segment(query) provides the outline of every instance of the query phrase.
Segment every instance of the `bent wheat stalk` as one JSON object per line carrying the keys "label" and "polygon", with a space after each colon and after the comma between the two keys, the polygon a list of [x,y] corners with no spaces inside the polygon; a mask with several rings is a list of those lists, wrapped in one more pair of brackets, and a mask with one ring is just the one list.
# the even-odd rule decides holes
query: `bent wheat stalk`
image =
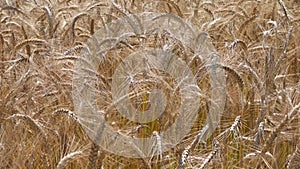
{"label": "bent wheat stalk", "polygon": [[75,151],[77,152],[73,152],[65,156],[61,159],[57,165],[57,167],[55,168],[60,169],[64,169],[70,161],[74,159],[82,156],[83,154],[83,152],[81,151]]}

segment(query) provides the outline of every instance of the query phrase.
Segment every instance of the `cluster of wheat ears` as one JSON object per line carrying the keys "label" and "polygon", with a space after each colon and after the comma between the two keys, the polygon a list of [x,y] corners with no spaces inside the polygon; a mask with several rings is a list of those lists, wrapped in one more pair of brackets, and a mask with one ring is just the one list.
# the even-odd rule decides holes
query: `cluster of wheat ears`
{"label": "cluster of wheat ears", "polygon": [[[296,169],[300,167],[300,65],[300,5],[299,0],[162,0],[15,0],[0,0],[0,168],[172,168],[260,168],[279,169],[283,168]],[[227,88],[225,108],[219,125],[211,136],[206,140],[200,140],[210,105],[210,79],[207,67],[198,57],[192,57],[193,51],[167,32],[161,35],[134,35],[120,42],[114,49],[110,49],[100,65],[97,72],[93,72],[100,81],[97,88],[99,109],[106,110],[111,103],[111,78],[117,65],[131,53],[147,47],[162,48],[167,44],[170,50],[189,65],[195,76],[203,98],[199,103],[200,107],[197,119],[190,132],[180,143],[167,152],[162,152],[160,132],[167,129],[174,121],[181,98],[178,91],[174,91],[172,95],[157,79],[139,74],[136,78],[136,82],[131,89],[131,102],[138,110],[145,110],[150,107],[148,90],[159,87],[166,91],[166,98],[170,97],[163,116],[152,122],[140,124],[128,120],[120,115],[115,109],[104,111],[107,121],[117,130],[133,137],[148,137],[153,135],[158,139],[155,147],[159,153],[147,158],[125,158],[106,151],[90,139],[80,124],[73,104],[72,93],[72,77],[77,73],[73,68],[80,55],[80,51],[85,47],[85,43],[97,30],[105,28],[106,24],[124,16],[145,12],[170,13],[182,18],[195,26],[202,32],[207,33],[219,57],[218,68],[225,71]],[[154,74],[172,87],[176,86],[174,79],[164,72],[153,70]]]}

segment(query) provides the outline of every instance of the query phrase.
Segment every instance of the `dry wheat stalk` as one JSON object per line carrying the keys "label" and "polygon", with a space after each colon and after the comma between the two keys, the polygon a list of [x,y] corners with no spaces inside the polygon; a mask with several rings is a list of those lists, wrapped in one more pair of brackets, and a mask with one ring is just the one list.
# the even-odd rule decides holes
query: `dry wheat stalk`
{"label": "dry wheat stalk", "polygon": [[170,0],[157,0],[160,1],[165,1],[169,6],[169,4],[174,8],[177,13],[178,16],[183,17],[183,15],[181,11],[179,6],[177,4]]}
{"label": "dry wheat stalk", "polygon": [[205,140],[206,134],[209,129],[209,125],[205,125],[202,129],[196,136],[193,140],[192,143],[187,146],[184,150],[181,155],[181,157],[178,168],[181,169],[183,169],[186,163],[188,157],[190,153],[196,145],[197,144],[201,141]]}
{"label": "dry wheat stalk", "polygon": [[14,114],[14,115],[7,117],[6,120],[22,119],[23,120],[29,124],[32,128],[39,132],[44,133],[43,129],[42,128],[38,122],[30,117],[30,116],[22,114]]}
{"label": "dry wheat stalk", "polygon": [[300,151],[298,147],[296,147],[295,151],[293,153],[289,158],[287,166],[287,169],[298,169],[300,165]]}
{"label": "dry wheat stalk", "polygon": [[[294,150],[288,162],[284,164],[288,154],[298,140],[299,116],[299,110],[285,112],[299,103],[299,69],[298,64],[300,60],[297,54],[299,50],[299,14],[298,1],[268,0],[263,1],[243,0],[236,1],[232,0],[209,1],[193,0],[166,0],[148,1],[104,0],[100,2],[84,0],[40,0],[24,1],[20,0],[12,1],[0,1],[0,112],[1,129],[11,127],[11,122],[23,121],[14,127],[14,132],[1,130],[0,135],[0,142],[3,147],[0,152],[0,168],[68,168],[67,164],[79,156],[90,156],[91,158],[81,158],[80,165],[85,166],[98,163],[97,167],[118,168],[159,168],[160,163],[167,168],[172,168],[179,164],[186,168],[195,168],[200,166],[206,168],[216,165],[225,168],[299,168],[299,149]],[[226,129],[214,138],[222,144],[222,158],[227,159],[210,164],[216,150],[209,150],[205,147],[197,150],[194,146],[205,137],[205,132],[198,130],[197,136],[188,135],[186,140],[193,140],[180,155],[178,151],[172,151],[159,154],[158,160],[152,162],[152,167],[145,161],[125,158],[107,154],[105,158],[95,156],[98,151],[96,147],[89,152],[71,153],[56,163],[60,144],[56,137],[62,132],[66,140],[76,133],[76,138],[72,142],[77,145],[90,144],[85,134],[73,126],[79,123],[54,123],[50,111],[55,110],[54,114],[65,114],[78,122],[78,117],[71,111],[67,109],[58,109],[58,107],[73,107],[71,95],[72,76],[76,73],[72,68],[75,61],[80,60],[79,51],[83,48],[86,41],[92,34],[103,28],[107,30],[106,24],[113,19],[138,13],[150,11],[172,13],[189,21],[208,33],[219,55],[226,61],[226,65],[220,62],[220,68],[224,69],[237,82],[239,89],[243,89],[245,108],[241,111],[229,102],[224,112],[230,112],[235,117],[242,116],[245,126],[239,134],[240,142],[232,142],[236,137],[227,137],[238,131],[241,121],[237,120],[231,124],[225,123],[227,115],[220,124],[220,129]],[[201,67],[201,63],[197,61],[195,65],[191,62],[187,65],[195,71],[200,85],[204,84],[201,93],[205,97],[205,101],[209,101],[208,83]],[[102,79],[104,87],[94,92],[107,96],[111,94],[106,90],[111,79],[98,72],[87,68],[86,70],[90,76],[85,78]],[[117,38],[116,43],[123,45],[113,50],[121,50],[124,45],[131,50],[121,54],[127,55],[144,47],[142,43],[137,44],[127,41],[127,35]],[[255,126],[251,120],[256,118],[261,109],[272,121],[272,125],[262,122]],[[137,34],[141,29],[139,22],[136,18],[131,18],[131,24]],[[157,47],[166,43],[160,36],[156,36],[153,45]],[[160,135],[153,133],[158,145],[154,146],[160,151]],[[109,66],[115,66],[111,60],[108,64],[101,65],[103,70],[109,70]],[[48,139],[37,140],[35,136],[42,134]],[[202,151],[210,152],[203,161]],[[254,152],[248,154],[244,157],[240,152]],[[161,16],[170,19],[175,19],[166,14]],[[28,127],[35,132],[24,132]],[[48,146],[54,147],[52,151],[48,151]],[[188,157],[192,154],[196,161]],[[286,98],[282,93],[292,96]],[[247,64],[240,67],[242,61]],[[143,81],[149,83],[156,83],[154,81]],[[267,116],[261,115],[263,121]],[[147,9],[139,8],[147,5]],[[87,18],[82,13],[89,14]],[[182,156],[178,162],[177,156]],[[196,123],[203,123],[200,119]],[[239,161],[251,159],[241,163]],[[19,113],[13,114],[16,109]],[[133,34],[130,38],[137,36]],[[142,41],[149,39],[145,37]]]}
{"label": "dry wheat stalk", "polygon": [[43,44],[47,45],[47,42],[45,40],[39,39],[27,39],[17,44],[14,48],[14,53],[15,53],[19,50],[24,46],[26,46],[32,44]]}
{"label": "dry wheat stalk", "polygon": [[42,9],[46,12],[49,26],[48,30],[49,28],[49,38],[52,39],[53,37],[54,26],[54,22],[53,15],[49,7],[47,6],[43,7]]}
{"label": "dry wheat stalk", "polygon": [[214,150],[206,157],[204,161],[199,168],[200,169],[204,169],[209,163],[217,153],[217,152],[220,150],[216,149]]}
{"label": "dry wheat stalk", "polygon": [[70,161],[80,157],[83,156],[83,152],[81,151],[77,151],[70,153],[63,157],[58,163],[56,167],[56,169],[64,169]]}
{"label": "dry wheat stalk", "polygon": [[277,127],[275,128],[267,139],[261,151],[262,154],[267,152],[270,147],[271,147],[272,143],[274,140],[278,135],[282,129],[292,121],[295,117],[295,115],[297,115],[300,108],[300,104],[299,104],[295,106],[294,106],[285,116],[283,120],[281,121],[279,125],[275,126]]}

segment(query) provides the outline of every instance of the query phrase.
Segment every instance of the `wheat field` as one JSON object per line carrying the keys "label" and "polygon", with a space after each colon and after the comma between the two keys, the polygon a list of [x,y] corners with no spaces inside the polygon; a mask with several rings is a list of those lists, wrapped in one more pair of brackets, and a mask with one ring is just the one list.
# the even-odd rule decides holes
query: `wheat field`
{"label": "wheat field", "polygon": [[[177,169],[211,168],[300,169],[300,65],[300,0],[294,0],[110,0],[0,0],[0,168],[24,169],[65,168],[75,169],[112,168],[154,168]],[[174,54],[189,64],[204,98],[198,102],[199,106],[198,114],[190,132],[174,147],[168,151],[145,158],[130,158],[117,155],[105,150],[91,139],[81,124],[73,100],[72,92],[74,75],[78,73],[74,68],[81,55],[86,43],[98,30],[106,28],[106,24],[131,14],[138,14],[145,12],[167,13],[179,17],[195,26],[209,38],[219,58],[216,68],[225,72],[226,82],[226,94],[225,107],[219,124],[211,136],[204,140],[199,140],[211,105],[210,92],[211,87],[208,69],[204,62],[197,57],[191,57],[194,53],[190,47],[183,44],[167,32],[161,35],[141,35],[135,34],[117,43],[115,48],[108,50],[96,72],[99,83],[96,92],[100,95],[97,99],[98,108],[103,110],[107,121],[114,129],[131,136],[144,138],[153,135],[157,138],[157,151],[162,151],[160,146],[161,138],[160,133],[168,128],[175,120],[177,116],[175,112],[181,99],[177,90],[166,96],[168,100],[163,116],[156,120],[143,124],[131,121],[121,116],[115,108],[110,109],[111,100],[111,79],[117,65],[130,54],[143,48],[164,48],[167,43]],[[144,111],[150,108],[148,90],[158,87],[168,93],[168,89],[162,82],[140,73],[136,78],[138,82],[131,89],[131,101],[135,108]],[[176,88],[176,83],[170,74],[153,69],[154,77],[162,77],[162,81],[169,84],[170,88]]]}

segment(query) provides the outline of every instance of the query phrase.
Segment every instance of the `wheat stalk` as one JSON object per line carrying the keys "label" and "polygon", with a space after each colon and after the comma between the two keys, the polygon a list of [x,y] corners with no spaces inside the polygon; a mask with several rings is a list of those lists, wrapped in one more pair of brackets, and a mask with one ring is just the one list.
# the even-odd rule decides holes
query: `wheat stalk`
{"label": "wheat stalk", "polygon": [[26,46],[32,44],[43,44],[47,45],[48,44],[45,40],[39,39],[27,39],[25,40],[24,40],[16,45],[14,48],[14,53],[15,53],[19,50],[24,46]]}
{"label": "wheat stalk", "polygon": [[49,7],[47,6],[46,6],[42,8],[46,13],[47,15],[49,27],[49,38],[52,39],[53,37],[53,33],[54,29],[53,25],[54,27],[54,22],[53,15]]}
{"label": "wheat stalk", "polygon": [[[123,168],[199,168],[283,168],[296,169],[299,165],[299,145],[295,146],[299,139],[299,86],[299,34],[299,18],[300,13],[298,1],[270,0],[261,1],[247,0],[211,0],[207,1],[195,0],[158,0],[154,1],[118,0],[91,1],[85,0],[38,0],[26,1],[18,0],[12,1],[0,1],[0,124],[0,168],[70,168],[74,167]],[[116,106],[109,103],[111,95],[110,86],[115,67],[122,63],[127,56],[149,47],[162,49],[170,43],[175,44],[168,49],[186,63],[194,74],[200,89],[199,96],[201,96],[199,115],[190,133],[175,148],[165,152],[163,130],[147,128],[147,134],[153,137],[152,153],[157,153],[157,158],[150,154],[148,159],[133,159],[102,152],[98,144],[102,138],[103,126],[99,126],[96,138],[92,144],[79,124],[80,117],[72,111],[72,83],[73,77],[79,73],[74,67],[78,60],[86,67],[81,69],[85,74],[84,79],[100,80],[99,87],[94,89],[99,106],[113,112]],[[200,55],[206,47],[214,50],[224,62],[217,65],[218,69],[224,69],[230,80],[230,92],[241,92],[242,102],[235,103],[230,100],[240,99],[238,95],[228,95],[224,112],[219,125],[212,138],[207,138],[207,125],[200,132],[197,126],[202,126],[204,115],[211,106],[209,72],[204,62],[205,55]],[[187,32],[196,34],[191,40],[196,41],[200,54],[192,50],[193,46],[189,46],[168,35],[150,32],[143,36],[144,28],[136,13],[151,12],[166,13],[151,19],[160,21],[165,20],[171,23],[194,25],[203,32],[197,37],[194,27],[185,27]],[[131,27],[133,34],[126,34],[98,43],[108,43],[117,47],[103,50],[107,53],[92,62],[102,61],[97,70],[92,69],[93,63],[79,56],[82,49],[91,54],[97,54],[97,41],[90,41],[94,46],[86,48],[86,43],[100,29],[105,33],[110,32],[108,23],[113,20],[120,21],[124,16],[128,20],[121,24],[119,30],[124,25]],[[114,113],[106,113],[105,119],[114,122],[113,128],[121,130],[121,134],[128,133],[128,128],[137,128],[148,125],[129,122]],[[174,88],[163,79],[151,76],[151,79],[136,80],[134,84],[160,84],[155,86],[159,88],[162,83],[169,90]],[[208,139],[218,141],[222,147],[222,152],[198,144]],[[91,145],[89,151],[77,151],[69,154],[72,145]],[[133,88],[127,96],[132,100],[144,94]],[[52,119],[58,115],[65,115],[72,119],[75,123],[63,123],[64,118]],[[208,34],[212,42],[212,46],[205,46],[205,38]],[[228,117],[237,117],[232,123],[228,124]],[[158,128],[168,126],[159,120]],[[213,160],[219,153],[223,160]],[[143,157],[143,152],[137,147],[136,151]],[[180,95],[170,99],[181,100]],[[168,110],[175,105],[167,105]],[[58,107],[69,107],[62,110]],[[258,123],[252,124],[256,118]],[[88,157],[78,160],[81,156]],[[59,154],[65,155],[60,158]]]}
{"label": "wheat stalk", "polygon": [[168,4],[169,4],[174,8],[178,15],[178,16],[183,17],[183,15],[181,11],[179,6],[177,4],[170,0],[157,0],[160,1],[164,1]]}
{"label": "wheat stalk", "polygon": [[300,165],[300,151],[298,147],[296,147],[295,151],[293,153],[289,158],[287,166],[287,169],[298,169]]}
{"label": "wheat stalk", "polygon": [[294,119],[298,112],[300,108],[300,104],[294,106],[285,116],[283,120],[275,128],[267,139],[261,151],[262,154],[267,152],[267,151],[270,147],[275,138],[276,138],[282,129]]}
{"label": "wheat stalk", "polygon": [[215,150],[214,150],[206,157],[204,161],[199,168],[200,169],[204,169],[209,163],[217,153],[218,151],[218,149],[217,149]]}
{"label": "wheat stalk", "polygon": [[65,156],[61,159],[60,160],[57,165],[56,168],[57,169],[65,169],[65,168],[70,161],[80,157],[83,156],[83,152],[81,151],[76,151],[71,153],[70,153]]}

